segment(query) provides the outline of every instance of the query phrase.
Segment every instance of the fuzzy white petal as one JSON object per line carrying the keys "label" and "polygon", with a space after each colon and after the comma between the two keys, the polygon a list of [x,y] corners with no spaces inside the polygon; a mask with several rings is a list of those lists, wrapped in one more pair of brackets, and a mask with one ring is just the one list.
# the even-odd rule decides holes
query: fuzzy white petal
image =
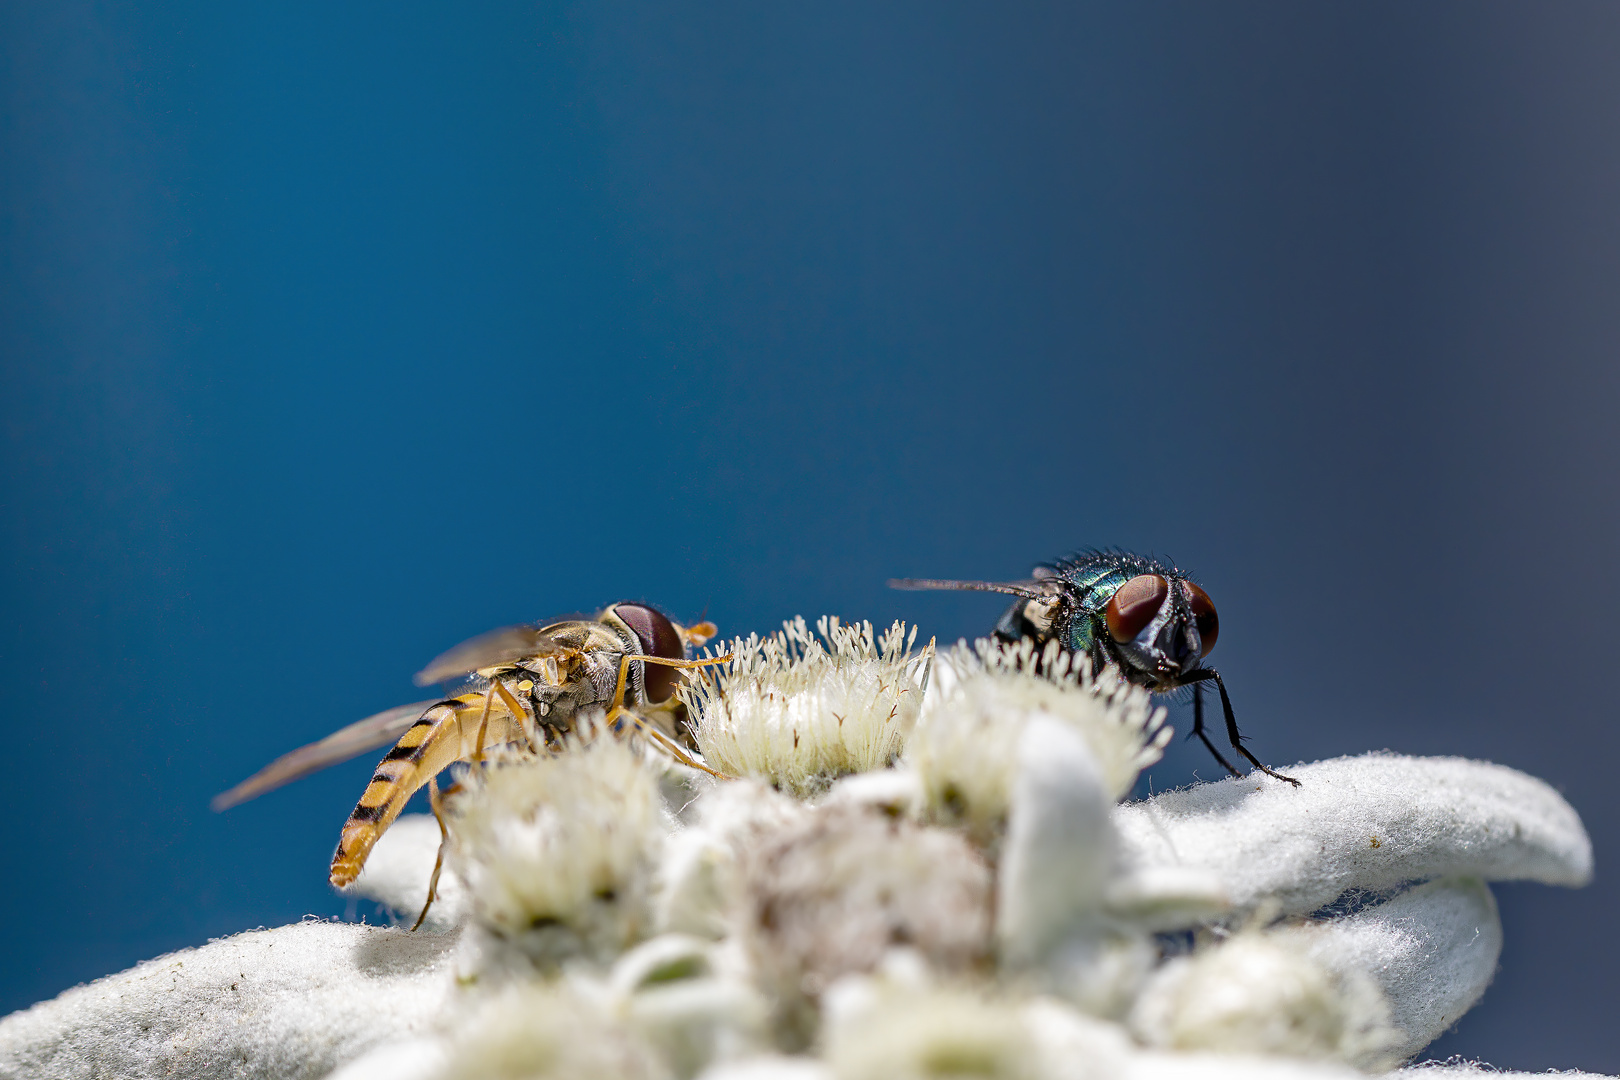
{"label": "fuzzy white petal", "polygon": [[697,1080],[833,1080],[834,1074],[830,1067],[818,1059],[805,1056],[781,1056],[770,1055],[737,1060],[716,1065],[703,1072]]}
{"label": "fuzzy white petal", "polygon": [[1475,879],[1436,881],[1346,917],[1311,924],[1288,932],[1300,938],[1309,954],[1336,972],[1362,971],[1376,980],[1392,1007],[1392,1022],[1406,1034],[1391,1050],[1401,1058],[1417,1052],[1450,1027],[1477,1002],[1493,978],[1502,947],[1502,930],[1496,906],[1487,886]]}
{"label": "fuzzy white petal", "polygon": [[1335,972],[1292,935],[1249,931],[1170,962],[1153,977],[1131,1013],[1131,1027],[1149,1045],[1166,1049],[1247,1055],[1262,1054],[1382,1068],[1393,1062],[1389,1054],[1399,1035],[1389,1025],[1389,1005],[1363,971]]}
{"label": "fuzzy white petal", "polygon": [[449,1067],[452,1050],[443,1038],[422,1038],[388,1043],[375,1047],[327,1076],[325,1080],[433,1080]]}
{"label": "fuzzy white petal", "polygon": [[1179,1053],[1145,1052],[1130,1056],[1118,1080],[1365,1080],[1364,1075],[1346,1066],[1327,1062],[1253,1055],[1222,1055],[1202,1053]]}
{"label": "fuzzy white petal", "polygon": [[998,882],[998,934],[1005,955],[1015,964],[1027,964],[1046,954],[1087,917],[1100,910],[1112,867],[1114,834],[1109,814],[1112,801],[1093,755],[1078,731],[1056,720],[1039,715],[1025,723],[1017,748],[1017,772],[1012,789],[1008,831]]}
{"label": "fuzzy white petal", "polygon": [[1444,1063],[1422,1063],[1388,1073],[1392,1080],[1549,1080],[1550,1076],[1562,1080],[1615,1080],[1611,1076],[1575,1070],[1535,1073],[1496,1069],[1480,1062]]}
{"label": "fuzzy white petal", "polygon": [[1309,913],[1354,887],[1381,891],[1412,880],[1465,875],[1489,881],[1527,879],[1555,885],[1582,885],[1591,878],[1591,844],[1575,812],[1548,784],[1506,767],[1456,758],[1418,758],[1371,753],[1290,768],[1302,785],[1297,789],[1268,777],[1252,775],[1170,792],[1115,810],[1126,862],[1132,870],[1176,865],[1213,873],[1237,908],[1251,908],[1270,897],[1287,913]]}
{"label": "fuzzy white petal", "polygon": [[307,922],[265,931],[248,932],[164,956],[73,990],[0,1021],[0,1075],[75,1080],[82,1077],[169,1078],[232,1076],[280,1080],[322,1076],[373,1047],[425,1032],[444,1007],[452,984],[445,971],[451,937],[352,924]]}

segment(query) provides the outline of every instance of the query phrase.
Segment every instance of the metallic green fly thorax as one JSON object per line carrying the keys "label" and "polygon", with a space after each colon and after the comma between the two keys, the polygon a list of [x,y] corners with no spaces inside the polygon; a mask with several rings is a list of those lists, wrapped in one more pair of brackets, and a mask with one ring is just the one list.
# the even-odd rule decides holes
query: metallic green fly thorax
{"label": "metallic green fly thorax", "polygon": [[[1120,588],[1133,578],[1143,574],[1180,575],[1173,564],[1165,564],[1153,559],[1119,551],[1087,551],[1036,568],[1035,575],[1038,579],[1057,579],[1067,584],[1066,592],[1072,597],[1072,612],[1065,634],[1060,626],[1053,627],[1072,651],[1088,654],[1097,668],[1116,660],[1107,651],[1104,642],[1108,635],[1104,612],[1109,602]],[[1028,634],[997,634],[1005,640],[1015,640]]]}

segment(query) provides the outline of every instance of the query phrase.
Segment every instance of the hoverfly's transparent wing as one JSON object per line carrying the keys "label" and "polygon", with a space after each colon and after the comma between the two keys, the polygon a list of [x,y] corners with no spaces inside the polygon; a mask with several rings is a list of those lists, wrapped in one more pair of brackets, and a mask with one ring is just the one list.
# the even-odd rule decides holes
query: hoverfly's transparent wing
{"label": "hoverfly's transparent wing", "polygon": [[213,799],[211,805],[215,811],[221,811],[249,800],[304,776],[349,759],[368,750],[396,742],[438,699],[396,707],[355,722],[324,738],[283,755],[247,779]]}
{"label": "hoverfly's transparent wing", "polygon": [[1034,600],[1048,600],[1052,598],[1056,584],[1053,578],[1010,582],[995,582],[928,579],[890,579],[888,585],[892,588],[904,590],[932,590],[987,591],[1019,596]]}
{"label": "hoverfly's transparent wing", "polygon": [[562,656],[574,651],[557,643],[541,628],[529,626],[512,626],[490,631],[457,645],[436,658],[414,677],[418,686],[425,686],[489,667],[522,659],[550,656]]}

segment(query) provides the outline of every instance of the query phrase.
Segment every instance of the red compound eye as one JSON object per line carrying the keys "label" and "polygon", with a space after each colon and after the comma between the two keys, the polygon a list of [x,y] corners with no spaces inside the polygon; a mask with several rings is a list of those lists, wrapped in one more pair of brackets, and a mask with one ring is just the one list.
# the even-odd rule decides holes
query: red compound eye
{"label": "red compound eye", "polygon": [[1198,586],[1190,582],[1183,582],[1183,587],[1188,600],[1201,641],[1201,656],[1208,656],[1214,647],[1218,636],[1219,622],[1215,608],[1208,594]]}
{"label": "red compound eye", "polygon": [[[614,605],[613,612],[635,633],[644,654],[669,659],[683,659],[685,655],[685,643],[672,622],[660,612],[646,605],[625,602]],[[643,664],[646,693],[650,702],[663,702],[672,695],[679,679],[678,669],[661,665]]]}
{"label": "red compound eye", "polygon": [[1115,640],[1122,643],[1134,640],[1152,621],[1159,611],[1168,595],[1168,582],[1161,575],[1149,574],[1133,578],[1120,587],[1109,600],[1104,613],[1110,634]]}

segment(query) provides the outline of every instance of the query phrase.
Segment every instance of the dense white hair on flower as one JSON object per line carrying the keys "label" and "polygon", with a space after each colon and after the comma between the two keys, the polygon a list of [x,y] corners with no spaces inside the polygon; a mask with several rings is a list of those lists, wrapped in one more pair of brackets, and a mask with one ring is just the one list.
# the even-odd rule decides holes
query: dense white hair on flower
{"label": "dense white hair on flower", "polygon": [[658,779],[645,757],[624,740],[602,735],[592,739],[590,728],[567,751],[554,757],[515,757],[468,776],[469,790],[451,802],[452,868],[465,886],[476,922],[497,937],[515,942],[536,959],[549,962],[583,951],[605,960],[650,931],[652,883],[660,847],[673,825],[661,801]]}
{"label": "dense white hair on flower", "polygon": [[777,1036],[782,1047],[795,1050],[808,1038],[815,1024],[814,998],[840,976],[873,970],[895,946],[908,946],[939,971],[967,971],[991,952],[992,877],[980,854],[956,832],[921,825],[858,806],[825,807],[760,835],[741,863],[743,904],[737,926],[758,985],[777,1002]]}
{"label": "dense white hair on flower", "polygon": [[1394,1064],[1393,1050],[1403,1042],[1403,1034],[1391,1025],[1389,1004],[1370,977],[1356,969],[1336,971],[1318,960],[1300,939],[1290,934],[1250,930],[1188,956],[1174,959],[1158,971],[1138,999],[1130,1018],[1132,1028],[1145,1043],[1167,1049],[1252,1055],[1261,1054],[1340,1062],[1379,1072]]}
{"label": "dense white hair on flower", "polygon": [[1390,1004],[1392,1021],[1406,1036],[1393,1050],[1394,1057],[1411,1056],[1433,1041],[1479,1000],[1495,975],[1504,940],[1496,903],[1485,883],[1472,879],[1442,879],[1409,889],[1396,896],[1346,916],[1311,920],[1275,933],[1293,938],[1316,960],[1335,972],[1365,972],[1376,981]]}
{"label": "dense white hair on flower", "polygon": [[659,932],[676,932],[716,940],[725,936],[743,898],[737,867],[740,856],[763,834],[803,818],[812,812],[807,804],[783,794],[761,780],[746,779],[716,784],[701,794],[689,809],[694,823],[676,832],[665,845],[657,877],[655,924]]}
{"label": "dense white hair on flower", "polygon": [[708,942],[676,933],[651,939],[629,951],[616,962],[607,981],[604,1005],[681,1077],[690,1077],[708,1063],[757,1053],[769,1046],[765,1027],[770,1009],[759,993],[726,962],[724,950]]}
{"label": "dense white hair on flower", "polygon": [[654,1052],[599,1005],[564,982],[553,984],[516,983],[462,1002],[454,1026],[445,1066],[432,1080],[633,1080],[665,1080],[671,1073]]}
{"label": "dense white hair on flower", "polygon": [[1591,878],[1592,845],[1574,808],[1549,784],[1503,766],[1455,758],[1416,758],[1376,753],[1327,760],[1289,768],[1302,784],[1299,788],[1256,774],[1168,792],[1114,809],[1125,869],[1133,875],[1170,868],[1211,874],[1239,910],[1275,900],[1284,914],[1308,914],[1354,888],[1378,891],[1442,876],[1475,877],[1487,881],[1526,880],[1577,887]]}
{"label": "dense white hair on flower", "polygon": [[840,1080],[924,1080],[937,1077],[968,1076],[1014,1080],[1039,1077],[1038,1056],[1017,1008],[963,992],[934,991],[885,995],[868,1013],[841,1024],[830,1025],[826,1054]]}
{"label": "dense white hair on flower", "polygon": [[830,996],[823,1051],[839,1080],[937,1080],[969,1076],[995,1080],[1105,1080],[1120,1076],[1131,1049],[1122,1031],[1047,999],[1022,1000],[964,986],[897,985],[893,979],[846,980]]}
{"label": "dense white hair on flower", "polygon": [[822,617],[813,635],[802,617],[784,624],[784,630],[768,637],[739,638],[719,648],[735,658],[688,680],[679,692],[692,714],[690,729],[709,766],[731,775],[761,778],[796,795],[816,794],[839,776],[882,768],[895,761],[919,713],[934,655],[932,643],[915,655],[911,650],[917,631],[897,622],[879,636],[868,621],[845,626],[837,618]]}
{"label": "dense white hair on flower", "polygon": [[1164,725],[1164,709],[1152,707],[1150,694],[1120,678],[1111,668],[1094,674],[1086,657],[1061,649],[1055,640],[1039,651],[1029,641],[1010,645],[983,639],[970,647],[961,644],[940,657],[939,674],[921,721],[909,741],[906,758],[922,779],[927,812],[937,820],[964,825],[981,843],[996,834],[1005,818],[1016,764],[1016,746],[1024,724],[1032,716],[1048,716],[1072,727],[1081,735],[1099,765],[1109,797],[1116,799],[1129,792],[1141,770],[1159,759],[1173,731]]}

